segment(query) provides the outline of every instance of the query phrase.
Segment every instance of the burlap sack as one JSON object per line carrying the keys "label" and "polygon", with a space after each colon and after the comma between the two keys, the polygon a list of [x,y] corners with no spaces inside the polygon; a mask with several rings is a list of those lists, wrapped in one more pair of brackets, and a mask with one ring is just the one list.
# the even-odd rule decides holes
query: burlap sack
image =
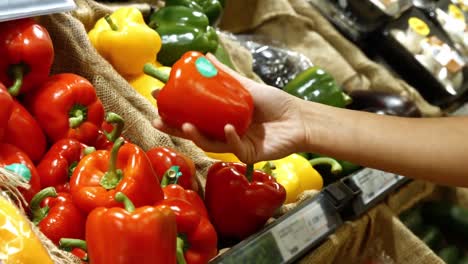
{"label": "burlap sack", "polygon": [[314,63],[328,70],[347,91],[362,89],[367,89],[393,92],[413,99],[425,116],[438,116],[442,113],[439,108],[426,102],[416,90],[405,82],[392,76],[385,68],[370,60],[353,44],[347,40],[339,33],[332,26],[314,7],[305,0],[237,0],[227,2],[224,15],[220,25],[222,29],[236,33],[241,33],[249,32],[255,34],[261,34],[283,43],[292,50],[300,52],[307,56]]}

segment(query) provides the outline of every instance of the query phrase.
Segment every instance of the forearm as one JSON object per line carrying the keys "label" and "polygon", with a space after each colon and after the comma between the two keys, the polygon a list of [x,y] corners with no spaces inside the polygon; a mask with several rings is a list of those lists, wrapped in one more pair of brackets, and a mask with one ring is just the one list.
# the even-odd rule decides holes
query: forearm
{"label": "forearm", "polygon": [[303,120],[309,120],[306,124],[306,151],[313,151],[350,161],[364,166],[383,170],[414,178],[432,181],[447,185],[468,186],[468,117],[434,118],[403,118],[379,115],[330,107],[304,101],[300,103],[303,110]]}

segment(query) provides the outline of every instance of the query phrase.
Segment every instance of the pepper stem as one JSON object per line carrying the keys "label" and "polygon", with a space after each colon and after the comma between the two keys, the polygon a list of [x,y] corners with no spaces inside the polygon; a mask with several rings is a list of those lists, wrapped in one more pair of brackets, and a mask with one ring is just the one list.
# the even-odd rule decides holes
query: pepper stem
{"label": "pepper stem", "polygon": [[79,248],[85,251],[87,251],[87,246],[86,241],[80,239],[66,238],[61,238],[59,241],[59,247],[64,250],[69,251],[74,248]]}
{"label": "pepper stem", "polygon": [[169,74],[166,72],[159,69],[152,64],[150,63],[146,63],[143,70],[145,74],[146,74],[159,80],[164,83],[168,83],[167,82],[169,78]]}
{"label": "pepper stem", "polygon": [[310,164],[314,167],[314,166],[319,165],[325,164],[330,165],[330,169],[332,174],[336,175],[341,173],[342,171],[342,167],[340,163],[336,160],[332,158],[328,157],[318,157],[320,158],[316,158],[309,160]]}
{"label": "pepper stem", "polygon": [[107,190],[115,188],[123,177],[123,175],[122,171],[116,168],[117,159],[118,157],[118,153],[120,148],[124,143],[124,139],[120,136],[114,143],[114,144],[111,151],[109,163],[109,168],[107,172],[105,173],[100,182],[101,186]]}
{"label": "pepper stem", "polygon": [[124,205],[125,210],[131,213],[132,212],[135,210],[135,207],[131,200],[122,192],[117,192],[115,195],[115,200],[119,202],[122,202]]}
{"label": "pepper stem", "polygon": [[165,187],[170,184],[177,184],[178,180],[182,174],[183,173],[179,171],[179,166],[171,166],[164,174],[161,181],[161,187]]}
{"label": "pepper stem", "polygon": [[118,31],[119,29],[117,25],[115,23],[110,16],[111,15],[107,15],[104,17],[106,21],[109,25],[113,31]]}
{"label": "pepper stem", "polygon": [[8,88],[8,92],[13,96],[18,96],[20,92],[23,83],[24,73],[24,65],[22,64],[15,64],[17,65],[12,65],[9,70],[11,75],[14,80],[14,81],[13,85]]}
{"label": "pepper stem", "polygon": [[83,151],[84,156],[88,155],[97,150],[96,149],[96,148],[92,146],[88,146],[84,148]]}
{"label": "pepper stem", "polygon": [[35,195],[32,199],[30,205],[31,210],[33,215],[33,222],[36,226],[40,222],[46,217],[48,213],[50,208],[46,206],[42,208],[41,209],[40,204],[45,198],[50,197],[57,197],[57,193],[54,187],[47,187],[42,190]]}
{"label": "pepper stem", "polygon": [[184,240],[182,238],[178,237],[177,238],[177,245],[176,252],[177,264],[186,264],[186,261],[184,255]]}
{"label": "pepper stem", "polygon": [[272,162],[270,161],[268,161],[263,165],[261,170],[267,174],[273,176],[273,177],[275,176],[273,170],[276,169],[276,165]]}
{"label": "pepper stem", "polygon": [[246,171],[245,175],[248,181],[251,182],[253,178],[254,168],[254,164],[247,164],[246,167]]}
{"label": "pepper stem", "polygon": [[103,131],[107,139],[112,142],[115,142],[117,138],[121,136],[123,129],[124,125],[124,121],[122,117],[121,116],[117,114],[112,112],[108,112],[106,115],[105,121],[113,125],[113,130],[109,133],[105,131]]}
{"label": "pepper stem", "polygon": [[68,169],[68,177],[70,180],[72,176],[74,171],[75,170],[77,165],[79,164],[77,163],[79,162],[75,161],[71,163]]}
{"label": "pepper stem", "polygon": [[69,113],[69,125],[71,128],[75,128],[81,125],[87,118],[87,109],[85,106],[77,104],[73,106]]}

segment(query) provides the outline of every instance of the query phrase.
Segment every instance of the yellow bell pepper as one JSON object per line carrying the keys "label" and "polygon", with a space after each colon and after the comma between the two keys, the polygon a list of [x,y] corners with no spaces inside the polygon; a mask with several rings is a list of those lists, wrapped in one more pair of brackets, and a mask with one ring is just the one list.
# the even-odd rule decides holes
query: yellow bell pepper
{"label": "yellow bell pepper", "polygon": [[226,162],[240,162],[240,161],[234,154],[230,153],[221,153],[205,152],[206,155],[211,158],[214,159]]}
{"label": "yellow bell pepper", "polygon": [[91,42],[100,54],[111,63],[114,68],[123,76],[137,76],[142,74],[144,65],[146,63],[154,61],[161,48],[162,43],[159,34],[145,23],[142,13],[136,7],[122,7],[110,15],[98,20],[93,29],[89,31],[88,36]]}
{"label": "yellow bell pepper", "polygon": [[[152,96],[152,92],[157,89],[161,89],[165,84],[159,80],[148,75],[143,73],[144,74],[137,76],[139,77],[132,78],[128,80],[130,84],[137,92],[143,96],[148,100],[156,107],[157,107],[156,99]],[[170,67],[163,66],[157,68],[167,73],[169,76],[169,73],[171,69]]]}
{"label": "yellow bell pepper", "polygon": [[[290,203],[295,202],[299,194],[306,190],[321,190],[323,186],[323,179],[319,173],[312,166],[311,162],[315,165],[319,163],[315,159],[311,161],[308,160],[302,156],[297,154],[292,154],[284,158],[276,160],[260,162],[255,164],[253,168],[263,170],[276,178],[277,182],[281,184],[286,190],[287,195],[285,203]],[[333,162],[334,160],[330,158],[318,158],[320,163],[326,163],[332,165],[332,170],[337,172],[341,170],[341,166],[337,161]]]}
{"label": "yellow bell pepper", "polygon": [[0,195],[0,263],[10,264],[17,263],[30,264],[37,263],[52,264],[53,262],[48,253],[39,240],[31,228],[31,223],[27,221],[24,215],[10,202]]}

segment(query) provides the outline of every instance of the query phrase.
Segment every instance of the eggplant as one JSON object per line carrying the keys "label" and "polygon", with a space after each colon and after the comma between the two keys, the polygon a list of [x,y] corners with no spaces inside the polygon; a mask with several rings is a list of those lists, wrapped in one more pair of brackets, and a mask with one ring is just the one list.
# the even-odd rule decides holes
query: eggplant
{"label": "eggplant", "polygon": [[405,97],[392,93],[388,92],[365,90],[355,90],[347,94],[352,98],[352,103],[347,106],[348,110],[349,109],[371,112],[377,114],[388,115],[406,117],[423,117],[420,111],[414,102]]}

